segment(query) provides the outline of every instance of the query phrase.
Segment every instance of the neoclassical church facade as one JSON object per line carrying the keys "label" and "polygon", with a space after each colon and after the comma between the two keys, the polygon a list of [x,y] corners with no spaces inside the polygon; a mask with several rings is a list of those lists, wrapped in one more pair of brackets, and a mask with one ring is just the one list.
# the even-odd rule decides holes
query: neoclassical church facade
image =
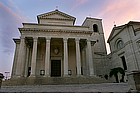
{"label": "neoclassical church facade", "polygon": [[107,55],[106,50],[104,35],[102,24],[102,20],[94,18],[87,17],[81,26],[76,26],[75,23],[76,18],[58,10],[56,10],[43,14],[37,16],[38,23],[23,23],[23,27],[19,29],[21,35],[19,39],[14,39],[15,45],[16,46],[11,78],[30,77],[73,77],[77,77],[82,76],[89,77],[96,76],[103,77],[107,72],[107,63],[106,59]]}

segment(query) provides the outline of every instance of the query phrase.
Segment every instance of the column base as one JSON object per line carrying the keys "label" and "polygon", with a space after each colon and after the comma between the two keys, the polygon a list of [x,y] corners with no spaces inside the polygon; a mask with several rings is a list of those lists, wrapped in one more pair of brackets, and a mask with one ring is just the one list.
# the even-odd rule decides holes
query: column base
{"label": "column base", "polygon": [[83,77],[83,75],[79,74],[80,75],[76,75],[76,77]]}
{"label": "column base", "polygon": [[15,75],[10,78],[25,78],[25,76],[19,75]]}
{"label": "column base", "polygon": [[63,77],[70,77],[70,75],[63,75]]}
{"label": "column base", "polygon": [[88,75],[91,77],[95,77],[97,75],[92,74]]}
{"label": "column base", "polygon": [[52,77],[49,75],[45,75],[42,77]]}
{"label": "column base", "polygon": [[31,75],[28,77],[36,77],[36,75]]}
{"label": "column base", "polygon": [[12,78],[20,78],[22,76],[16,75],[12,76],[10,77]]}

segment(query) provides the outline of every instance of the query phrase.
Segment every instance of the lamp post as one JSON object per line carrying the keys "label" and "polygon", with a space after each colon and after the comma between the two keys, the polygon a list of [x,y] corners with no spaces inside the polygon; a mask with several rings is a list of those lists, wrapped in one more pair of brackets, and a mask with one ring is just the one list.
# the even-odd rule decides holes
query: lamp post
{"label": "lamp post", "polygon": [[8,77],[8,74],[11,72],[5,72],[5,76],[6,74],[5,78],[7,81]]}

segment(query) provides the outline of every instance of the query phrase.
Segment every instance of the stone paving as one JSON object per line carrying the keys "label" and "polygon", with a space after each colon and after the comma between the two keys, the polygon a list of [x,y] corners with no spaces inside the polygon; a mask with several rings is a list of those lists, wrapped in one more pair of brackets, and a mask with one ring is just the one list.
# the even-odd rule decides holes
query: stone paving
{"label": "stone paving", "polygon": [[0,90],[0,93],[128,93],[130,88],[129,89],[129,85],[126,83],[103,83],[101,84],[80,84],[62,85],[34,85],[30,86],[26,85],[22,86],[2,86]]}

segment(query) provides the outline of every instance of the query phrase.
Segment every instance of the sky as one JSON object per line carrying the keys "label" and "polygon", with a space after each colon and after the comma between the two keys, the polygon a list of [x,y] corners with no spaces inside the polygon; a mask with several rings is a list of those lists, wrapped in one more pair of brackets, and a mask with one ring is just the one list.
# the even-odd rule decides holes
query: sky
{"label": "sky", "polygon": [[[15,45],[12,39],[15,38],[19,38],[20,35],[18,29],[20,27],[22,27],[22,23],[37,23],[37,19],[36,16],[40,14],[52,11],[56,9],[57,6],[60,11],[61,11],[68,14],[73,16],[76,17],[76,24],[74,25],[82,25],[82,24],[86,17],[91,17],[96,18],[103,19],[103,25],[105,38],[106,42],[112,29],[114,26],[114,24],[118,26],[121,25],[128,23],[130,21],[140,21],[140,16],[139,12],[140,2],[139,0],[124,0],[126,1],[118,0],[0,0],[0,72],[4,74],[6,73],[4,72],[11,72],[12,68],[13,61],[15,48]],[[108,43],[107,46],[107,50],[108,54],[110,52]]]}

